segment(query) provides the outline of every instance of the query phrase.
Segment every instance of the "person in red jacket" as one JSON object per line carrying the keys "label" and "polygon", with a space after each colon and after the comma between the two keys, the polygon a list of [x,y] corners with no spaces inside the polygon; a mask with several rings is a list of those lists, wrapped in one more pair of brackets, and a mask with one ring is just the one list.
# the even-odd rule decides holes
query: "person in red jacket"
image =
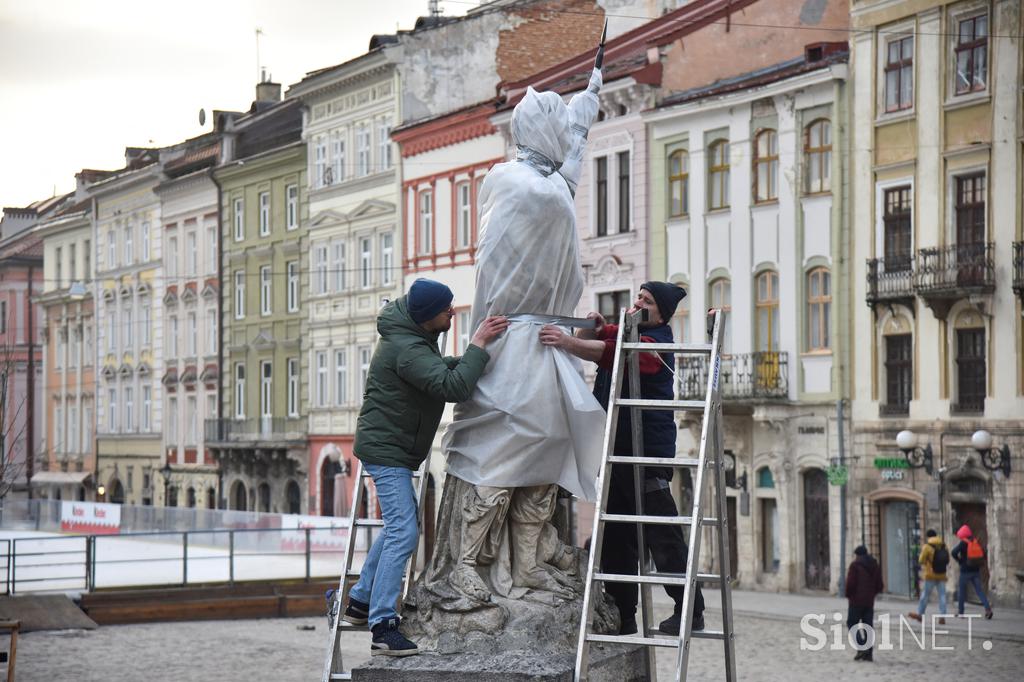
{"label": "person in red jacket", "polygon": [[[873,627],[874,604],[876,596],[883,591],[883,581],[879,564],[868,552],[866,547],[862,545],[854,549],[855,559],[850,565],[846,580],[845,595],[848,600],[848,611],[847,626],[852,629],[860,623]],[[873,661],[873,647],[864,648],[868,638],[866,632],[861,631],[856,634],[856,640],[859,646],[854,660]]]}

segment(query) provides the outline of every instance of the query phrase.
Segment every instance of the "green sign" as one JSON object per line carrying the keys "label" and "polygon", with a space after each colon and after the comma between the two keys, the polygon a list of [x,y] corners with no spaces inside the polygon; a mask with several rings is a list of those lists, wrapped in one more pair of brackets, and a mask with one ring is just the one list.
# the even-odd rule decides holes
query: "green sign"
{"label": "green sign", "polygon": [[840,465],[829,466],[827,470],[827,475],[829,483],[835,486],[841,486],[846,484],[848,480],[848,470],[846,466]]}
{"label": "green sign", "polygon": [[905,458],[874,458],[874,464],[875,468],[882,469],[904,469],[909,468],[909,465]]}

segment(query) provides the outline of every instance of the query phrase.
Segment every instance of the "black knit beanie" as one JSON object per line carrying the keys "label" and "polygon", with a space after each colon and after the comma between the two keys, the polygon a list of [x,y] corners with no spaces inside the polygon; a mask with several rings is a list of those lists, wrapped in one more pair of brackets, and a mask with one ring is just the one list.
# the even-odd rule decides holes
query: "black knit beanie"
{"label": "black knit beanie", "polygon": [[676,284],[665,282],[649,281],[642,284],[640,288],[645,289],[650,293],[655,300],[662,318],[663,322],[667,324],[673,316],[680,301],[687,296],[686,291]]}

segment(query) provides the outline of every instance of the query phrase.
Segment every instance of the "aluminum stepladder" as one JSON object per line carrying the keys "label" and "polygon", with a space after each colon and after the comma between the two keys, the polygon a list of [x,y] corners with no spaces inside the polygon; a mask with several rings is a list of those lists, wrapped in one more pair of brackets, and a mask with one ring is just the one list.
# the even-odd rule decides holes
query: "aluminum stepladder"
{"label": "aluminum stepladder", "polygon": [[[350,671],[345,671],[342,658],[340,637],[342,631],[368,631],[368,625],[353,625],[342,620],[343,607],[347,602],[349,590],[358,578],[359,572],[352,569],[355,544],[359,529],[383,529],[383,519],[358,516],[366,495],[364,481],[373,479],[364,469],[363,463],[357,459],[355,490],[349,515],[349,531],[346,541],[339,588],[334,594],[329,606],[329,643],[321,682],[352,679]],[[401,600],[405,600],[412,582],[413,574],[420,546],[423,539],[424,503],[429,475],[429,455],[413,475],[417,493],[417,508],[419,531],[417,542],[405,570]],[[368,516],[370,511],[366,504]]]}
{"label": "aluminum stepladder", "polygon": [[[605,433],[604,456],[600,469],[591,547],[580,627],[574,681],[588,680],[590,664],[590,645],[597,642],[633,644],[646,647],[649,679],[657,679],[655,647],[675,647],[677,651],[674,679],[678,682],[686,681],[691,637],[723,640],[725,661],[723,678],[729,682],[736,680],[735,649],[732,612],[725,484],[722,456],[721,396],[719,381],[724,311],[709,312],[709,344],[670,343],[640,343],[637,325],[641,317],[622,310],[615,350]],[[703,415],[698,458],[670,458],[614,456],[614,445],[620,408],[631,408],[633,453],[643,453],[641,410],[701,411]],[[635,398],[640,395],[639,353],[644,351],[703,357],[709,360],[705,400],[650,400]],[[595,583],[633,583],[639,585],[641,606],[637,635],[606,635],[590,632],[594,611]],[[646,466],[669,467],[691,470],[693,485],[692,511],[689,516],[645,516],[643,512],[644,470]],[[658,572],[650,568],[644,534],[644,524],[664,524],[688,527],[688,555],[684,574]],[[636,526],[639,567],[639,574],[607,574],[599,568],[606,522],[634,522]],[[652,587],[674,585],[685,587],[679,636],[662,635],[653,621]],[[720,587],[723,630],[692,631],[692,610],[695,598],[694,576],[697,581],[718,583]],[[612,463],[634,466],[634,493],[637,506],[635,514],[611,514],[606,511]],[[702,528],[708,526],[717,535],[718,573],[698,573]],[[714,516],[704,515],[705,475],[710,468],[713,474],[714,495],[712,501]],[[627,362],[629,367],[630,399],[620,398],[620,390]]]}

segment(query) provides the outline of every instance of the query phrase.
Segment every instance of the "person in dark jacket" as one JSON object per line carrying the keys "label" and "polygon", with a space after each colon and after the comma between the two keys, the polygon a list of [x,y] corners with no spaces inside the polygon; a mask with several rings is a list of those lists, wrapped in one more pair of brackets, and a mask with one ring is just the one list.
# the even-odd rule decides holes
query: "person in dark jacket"
{"label": "person in dark jacket", "polygon": [[[951,553],[952,558],[958,562],[959,571],[957,597],[958,601],[958,617],[964,615],[966,593],[968,584],[972,585],[985,610],[985,619],[992,619],[993,612],[983,589],[980,572],[987,558],[987,554],[975,538],[969,526],[965,524],[955,533],[960,541],[954,548]],[[981,558],[969,558],[969,547],[973,541],[981,550]]]}
{"label": "person in dark jacket", "polygon": [[416,646],[399,632],[399,618],[396,611],[405,567],[418,539],[417,508],[411,476],[428,455],[446,403],[469,399],[490,358],[484,347],[509,326],[505,317],[489,317],[481,323],[462,358],[442,357],[438,348],[438,335],[450,328],[453,313],[451,290],[443,284],[422,278],[415,281],[408,294],[384,306],[376,321],[380,339],[370,364],[355,436],[354,453],[374,480],[384,526],[367,555],[358,581],[352,588],[343,619],[352,624],[370,624],[372,633],[371,655],[405,656],[419,652]]}
{"label": "person in dark jacket", "polygon": [[[876,559],[869,554],[866,547],[861,545],[854,550],[855,559],[850,565],[846,580],[845,595],[848,600],[848,612],[847,625],[851,630],[861,622],[873,628],[875,597],[883,591],[883,583],[881,569]],[[873,661],[873,647],[864,648],[868,641],[867,633],[862,630],[856,633],[856,639],[859,648],[854,660]]]}
{"label": "person in dark jacket", "polygon": [[[618,325],[609,324],[596,312],[587,316],[597,320],[597,328],[591,332],[579,329],[576,336],[569,336],[556,327],[545,325],[540,334],[542,343],[563,348],[581,358],[598,364],[594,394],[607,410],[609,400],[612,369]],[[673,333],[668,323],[686,292],[676,285],[664,282],[643,283],[630,312],[647,309],[648,321],[640,323],[642,343],[673,343]],[[605,530],[601,561],[601,571],[618,574],[636,574],[638,567],[636,524],[609,523]],[[644,526],[645,539],[659,572],[685,573],[688,550],[681,527],[661,524]],[[643,457],[676,457],[676,427],[671,410],[646,410],[642,412]],[[673,399],[673,357],[669,354],[642,353],[639,360],[641,399]],[[648,515],[677,516],[679,512],[670,491],[673,469],[666,467],[645,467],[643,512]],[[614,463],[609,484],[608,512],[631,514],[636,512],[633,466]],[[636,614],[638,591],[637,584],[608,582],[604,588],[615,599],[621,618],[620,635],[637,633]],[[622,409],[619,413],[614,450],[616,456],[633,456],[631,409]],[[660,623],[659,630],[666,634],[679,635],[684,587],[664,586],[676,604],[672,616]],[[697,582],[691,630],[704,629],[704,600]],[[628,372],[623,383],[622,397],[628,397]]]}

